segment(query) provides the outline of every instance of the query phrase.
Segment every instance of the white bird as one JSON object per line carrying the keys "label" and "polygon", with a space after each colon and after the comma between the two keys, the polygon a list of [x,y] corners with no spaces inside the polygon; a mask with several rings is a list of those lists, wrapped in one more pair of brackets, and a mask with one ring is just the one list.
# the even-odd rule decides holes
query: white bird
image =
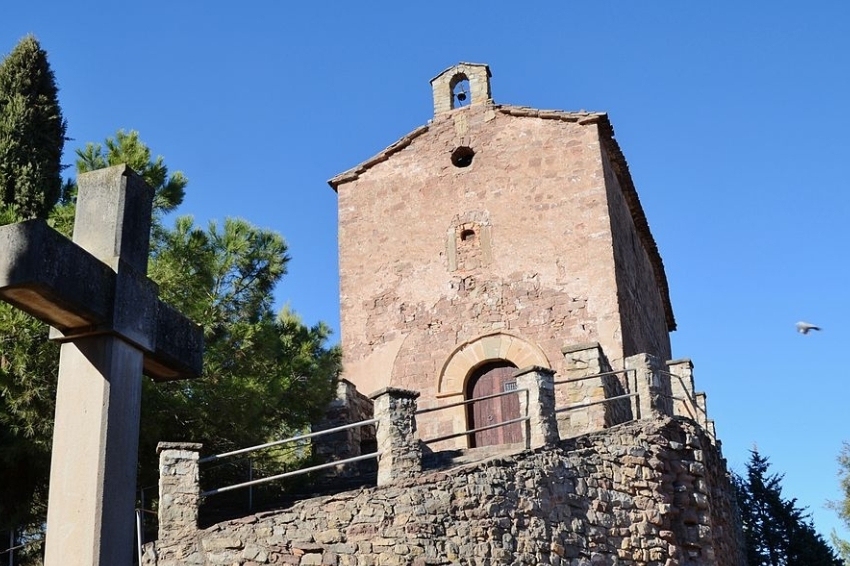
{"label": "white bird", "polygon": [[821,328],[808,322],[800,321],[796,323],[796,327],[797,331],[803,334],[807,334],[811,330],[816,330],[820,332]]}

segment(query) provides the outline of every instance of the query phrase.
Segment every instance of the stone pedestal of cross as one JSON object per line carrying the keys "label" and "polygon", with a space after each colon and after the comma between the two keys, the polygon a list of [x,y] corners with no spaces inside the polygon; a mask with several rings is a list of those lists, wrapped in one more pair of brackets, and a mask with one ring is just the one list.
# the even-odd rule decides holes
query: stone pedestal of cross
{"label": "stone pedestal of cross", "polygon": [[51,338],[62,342],[57,393],[49,494],[45,566],[123,566],[132,564],[135,495],[142,373],[158,381],[194,377],[201,373],[203,340],[202,329],[157,298],[157,286],[146,277],[153,192],[139,176],[123,165],[79,175],[73,243],[48,226],[42,219],[0,227],[0,298],[52,325]]}

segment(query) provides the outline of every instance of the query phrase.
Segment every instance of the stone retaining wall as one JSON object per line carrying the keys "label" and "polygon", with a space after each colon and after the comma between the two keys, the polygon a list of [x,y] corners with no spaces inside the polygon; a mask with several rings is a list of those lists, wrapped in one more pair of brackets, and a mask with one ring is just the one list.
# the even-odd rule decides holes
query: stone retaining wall
{"label": "stone retaining wall", "polygon": [[626,424],[547,446],[497,458],[449,471],[432,472],[381,487],[359,490],[300,502],[285,510],[253,515],[200,530],[189,528],[179,535],[147,545],[144,564],[157,566],[290,564],[331,566],[544,564],[557,566],[636,565],[682,566],[711,564],[720,566],[745,564],[732,488],[722,459],[709,437],[689,420],[665,417]]}

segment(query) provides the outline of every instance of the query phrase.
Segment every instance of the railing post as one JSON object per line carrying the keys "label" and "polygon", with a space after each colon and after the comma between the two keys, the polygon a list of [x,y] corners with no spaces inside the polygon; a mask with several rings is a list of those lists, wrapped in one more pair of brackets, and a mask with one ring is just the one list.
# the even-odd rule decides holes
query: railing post
{"label": "railing post", "polygon": [[709,419],[707,415],[707,402],[706,404],[707,397],[704,392],[699,392],[695,394],[696,402],[703,419],[701,423],[703,427],[715,445],[719,446],[720,444],[716,437],[715,423],[713,419]]}
{"label": "railing post", "polygon": [[[328,406],[323,420],[312,427],[312,432],[316,432],[371,419],[373,414],[373,404],[371,400],[359,392],[352,383],[344,379],[339,379],[337,386],[336,398]],[[363,452],[363,445],[367,446],[367,453],[375,450],[371,447],[374,442],[375,434],[373,426],[351,428],[312,439],[313,454],[317,456],[319,461],[324,463],[360,456]],[[358,474],[361,464],[347,464],[338,466],[333,472],[327,472],[340,476],[350,476]]]}
{"label": "railing post", "polygon": [[417,407],[416,400],[419,396],[419,392],[395,388],[384,388],[370,396],[374,403],[374,413],[377,420],[376,429],[377,448],[380,453],[378,460],[378,485],[384,485],[397,480],[417,476],[421,471],[421,448],[416,428],[415,414]]}
{"label": "railing post", "polygon": [[[592,405],[564,412],[558,413],[558,422],[561,439],[600,430],[633,419],[628,403],[619,401],[604,403],[596,402],[626,394],[625,381],[622,374],[608,374],[612,369],[599,343],[592,343],[569,345],[562,348],[564,359],[564,369],[561,374],[567,382],[559,386],[556,392],[556,405],[560,407],[591,403]],[[580,379],[586,376],[598,376],[591,379]]]}
{"label": "railing post", "polygon": [[700,407],[696,404],[693,375],[693,365],[690,359],[668,360],[667,365],[670,373],[671,393],[674,398],[679,398],[683,400],[674,400],[674,414],[690,418],[699,424],[704,426],[704,419]]}
{"label": "railing post", "polygon": [[159,442],[157,449],[160,459],[159,500],[159,541],[174,541],[185,537],[187,533],[196,531],[198,523],[199,483],[199,452],[203,445],[196,443]]}
{"label": "railing post", "polygon": [[633,411],[636,419],[642,419],[655,418],[661,416],[673,416],[673,402],[669,376],[662,375],[660,371],[661,365],[659,359],[651,354],[642,353],[625,358],[625,366],[629,373],[631,393],[637,393],[638,397],[633,402]]}
{"label": "railing post", "polygon": [[671,377],[671,388],[673,396],[689,398],[688,404],[691,410],[683,410],[677,402],[674,407],[675,414],[689,417],[698,423],[708,434],[716,445],[714,422],[708,418],[705,392],[696,392],[693,371],[693,364],[690,359],[680,359],[667,362],[670,373],[681,378]]}
{"label": "railing post", "polygon": [[535,448],[556,443],[560,440],[555,412],[554,379],[554,370],[538,366],[531,366],[520,370],[514,373],[519,391],[520,413],[528,417],[526,424],[526,440],[528,448]]}

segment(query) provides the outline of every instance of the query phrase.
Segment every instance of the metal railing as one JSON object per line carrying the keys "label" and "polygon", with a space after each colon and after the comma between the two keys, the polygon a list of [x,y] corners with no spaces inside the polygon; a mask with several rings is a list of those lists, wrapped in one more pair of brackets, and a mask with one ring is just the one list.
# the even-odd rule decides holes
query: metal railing
{"label": "metal railing", "polygon": [[135,511],[136,523],[137,553],[138,565],[141,566],[143,558],[143,545],[145,544],[144,535],[144,514],[147,513],[156,516],[156,512],[142,508],[137,508]]}
{"label": "metal railing", "polygon": [[[473,404],[480,401],[522,393],[526,393],[526,415],[521,417],[463,431],[425,440],[421,440],[423,444],[429,444],[461,437],[467,437],[484,431],[506,426],[511,424],[529,421],[528,408],[528,390],[523,388],[488,395],[438,406],[418,410],[415,414],[418,415]],[[528,442],[527,433],[526,434],[526,442]]]}
{"label": "metal railing", "polygon": [[15,544],[17,534],[19,529],[17,527],[9,530],[9,547],[4,550],[0,551],[0,556],[8,554],[8,566],[14,566],[15,562],[15,551],[37,544],[44,542],[44,536],[42,531],[41,536],[35,536],[25,541],[18,544]]}
{"label": "metal railing", "polygon": [[695,397],[691,395],[691,391],[690,387],[686,386],[683,377],[679,375],[663,370],[659,370],[659,373],[678,380],[681,385],[681,390],[685,393],[684,397],[671,394],[671,399],[682,402],[688,412],[690,417],[700,425],[707,417],[705,410],[700,406]]}
{"label": "metal railing", "polygon": [[[636,392],[637,388],[636,383],[633,385],[629,383],[628,375],[633,372],[636,377],[636,372],[634,368],[626,368],[628,369],[613,370],[585,376],[554,381],[555,386],[612,376],[616,376],[621,374],[626,376],[625,383],[625,389],[628,393],[611,397],[589,401],[585,401],[555,408],[554,413],[564,413],[569,411],[607,403],[617,401],[634,398],[639,401],[639,394]],[[632,410],[632,412],[632,419],[638,418]]]}
{"label": "metal railing", "polygon": [[615,370],[584,376],[554,381],[553,384],[558,385],[577,382],[592,379],[623,374],[628,375],[629,372],[634,372],[634,368],[628,368],[630,369]]}
{"label": "metal railing", "polygon": [[[286,478],[305,474],[319,470],[368,459],[380,457],[381,451],[376,452],[304,468],[267,477],[247,481],[223,487],[205,491],[199,494],[203,497],[270,482]],[[375,418],[324,430],[270,442],[203,458],[199,460],[199,464],[211,462],[234,456],[241,455],[289,443],[305,440],[354,428],[375,424],[379,421]]]}
{"label": "metal railing", "polygon": [[621,395],[603,399],[572,404],[560,408],[556,408],[554,412],[559,413],[565,412],[573,410],[620,400],[634,398],[639,399],[639,393],[629,393]]}

